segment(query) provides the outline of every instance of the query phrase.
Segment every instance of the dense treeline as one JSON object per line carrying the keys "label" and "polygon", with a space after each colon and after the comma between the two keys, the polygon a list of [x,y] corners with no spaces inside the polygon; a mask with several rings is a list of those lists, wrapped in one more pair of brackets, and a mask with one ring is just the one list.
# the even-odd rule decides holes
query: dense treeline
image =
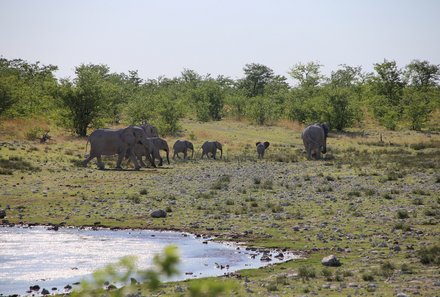
{"label": "dense treeline", "polygon": [[243,78],[235,80],[224,76],[214,78],[209,75],[201,75],[192,70],[184,69],[179,77],[171,78],[162,77],[144,80],[134,71],[123,73],[112,73],[107,65],[83,64],[75,68],[75,79],[55,79],[56,66],[0,58],[0,116],[13,118],[18,117],[44,116],[82,136],[87,135],[87,128],[106,126],[121,123],[138,124],[145,120],[159,127],[161,134],[175,134],[179,129],[179,120],[184,117],[193,118],[199,121],[219,120],[226,116],[241,119],[248,119],[259,125],[269,124],[283,118],[305,123],[318,122],[329,122],[331,129],[342,131],[362,121],[366,115],[372,116],[382,125],[389,129],[395,129],[399,126],[417,130],[424,128],[432,113],[440,107],[440,67],[425,61],[414,60],[402,69],[397,68],[396,62],[387,60],[374,64],[374,73],[365,73],[361,67],[342,65],[327,77],[322,74],[321,65],[315,62],[295,64],[288,73],[295,83],[293,87],[287,83],[287,77],[276,75],[269,67],[259,64],[245,64]]}

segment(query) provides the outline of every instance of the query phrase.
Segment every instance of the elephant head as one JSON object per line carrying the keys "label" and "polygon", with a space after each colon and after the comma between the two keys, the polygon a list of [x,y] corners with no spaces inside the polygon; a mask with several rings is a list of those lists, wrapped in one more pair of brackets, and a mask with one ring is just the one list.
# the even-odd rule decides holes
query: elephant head
{"label": "elephant head", "polygon": [[215,141],[216,149],[220,150],[221,154],[220,158],[222,158],[222,144],[217,141]]}
{"label": "elephant head", "polygon": [[257,142],[256,144],[258,156],[258,158],[262,158],[264,157],[264,153],[267,148],[269,147],[270,143],[266,141],[267,142],[261,143],[263,142]]}
{"label": "elephant head", "polygon": [[328,135],[329,129],[328,125],[325,123],[321,124],[318,125],[323,129],[324,133],[324,140],[323,145],[321,149],[321,151],[324,155],[326,152],[326,140]]}

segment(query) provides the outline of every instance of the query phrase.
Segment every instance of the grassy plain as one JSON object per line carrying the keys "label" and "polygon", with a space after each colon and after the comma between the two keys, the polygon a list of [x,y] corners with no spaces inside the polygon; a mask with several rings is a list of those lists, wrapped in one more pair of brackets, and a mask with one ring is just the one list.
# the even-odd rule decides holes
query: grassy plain
{"label": "grassy plain", "polygon": [[[84,158],[85,140],[69,136],[60,130],[52,129],[52,139],[46,144],[24,139],[27,123],[3,123],[0,136],[0,209],[6,209],[8,223],[63,224],[77,226],[89,225],[126,228],[173,229],[213,235],[223,240],[240,241],[250,246],[283,248],[299,251],[305,255],[304,259],[255,270],[245,270],[231,277],[217,280],[234,285],[233,295],[254,296],[296,296],[305,295],[334,296],[395,296],[399,291],[409,295],[436,296],[440,290],[440,270],[438,264],[422,264],[423,248],[440,245],[440,134],[406,131],[356,130],[341,134],[331,133],[328,142],[328,153],[323,161],[306,161],[300,137],[301,126],[286,122],[273,126],[256,127],[243,122],[227,121],[200,123],[189,121],[183,122],[184,132],[179,138],[192,140],[196,148],[196,160],[176,160],[163,168],[114,171],[114,159],[107,160],[107,170],[99,171],[92,162],[86,169],[77,165]],[[206,140],[218,140],[224,144],[224,160],[200,160],[201,144]],[[167,285],[160,288],[161,295],[186,295],[185,289],[195,280]],[[271,141],[264,160],[256,160],[255,141]],[[326,268],[320,264],[322,257],[335,254],[343,265],[336,268]],[[168,217],[164,219],[151,219],[150,212],[158,209],[168,210]],[[167,138],[171,148],[176,139]],[[176,293],[177,286],[185,292]]]}

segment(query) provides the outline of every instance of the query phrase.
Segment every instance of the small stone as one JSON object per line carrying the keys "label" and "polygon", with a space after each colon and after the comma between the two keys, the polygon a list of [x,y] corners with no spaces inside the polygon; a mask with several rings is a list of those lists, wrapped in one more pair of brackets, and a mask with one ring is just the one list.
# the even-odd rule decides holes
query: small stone
{"label": "small stone", "polygon": [[40,290],[40,286],[38,285],[33,285],[35,286],[31,286],[30,289],[32,291],[39,291]]}
{"label": "small stone", "polygon": [[181,293],[185,292],[185,289],[184,288],[180,286],[176,286],[175,291],[177,293]]}
{"label": "small stone", "polygon": [[321,261],[322,265],[327,266],[333,267],[337,267],[341,265],[340,261],[334,255],[330,255],[326,257],[324,257]]}
{"label": "small stone", "polygon": [[6,211],[2,209],[0,209],[0,219],[2,219],[6,217]]}
{"label": "small stone", "polygon": [[166,218],[167,216],[167,215],[166,211],[162,210],[156,210],[151,213],[151,217],[156,218]]}
{"label": "small stone", "polygon": [[396,297],[410,297],[406,294],[401,292],[399,293],[397,293]]}
{"label": "small stone", "polygon": [[267,262],[272,261],[271,257],[267,254],[263,254],[263,255],[260,259],[260,261],[265,261]]}
{"label": "small stone", "polygon": [[44,288],[41,292],[42,295],[48,295],[51,293],[46,289]]}

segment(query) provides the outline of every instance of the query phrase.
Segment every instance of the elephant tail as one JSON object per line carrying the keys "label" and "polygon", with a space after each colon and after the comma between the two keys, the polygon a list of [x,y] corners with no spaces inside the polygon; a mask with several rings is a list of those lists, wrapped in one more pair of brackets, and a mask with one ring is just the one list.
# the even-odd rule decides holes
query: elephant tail
{"label": "elephant tail", "polygon": [[88,138],[86,144],[85,151],[85,155],[87,158],[87,149],[89,142],[89,138]]}

